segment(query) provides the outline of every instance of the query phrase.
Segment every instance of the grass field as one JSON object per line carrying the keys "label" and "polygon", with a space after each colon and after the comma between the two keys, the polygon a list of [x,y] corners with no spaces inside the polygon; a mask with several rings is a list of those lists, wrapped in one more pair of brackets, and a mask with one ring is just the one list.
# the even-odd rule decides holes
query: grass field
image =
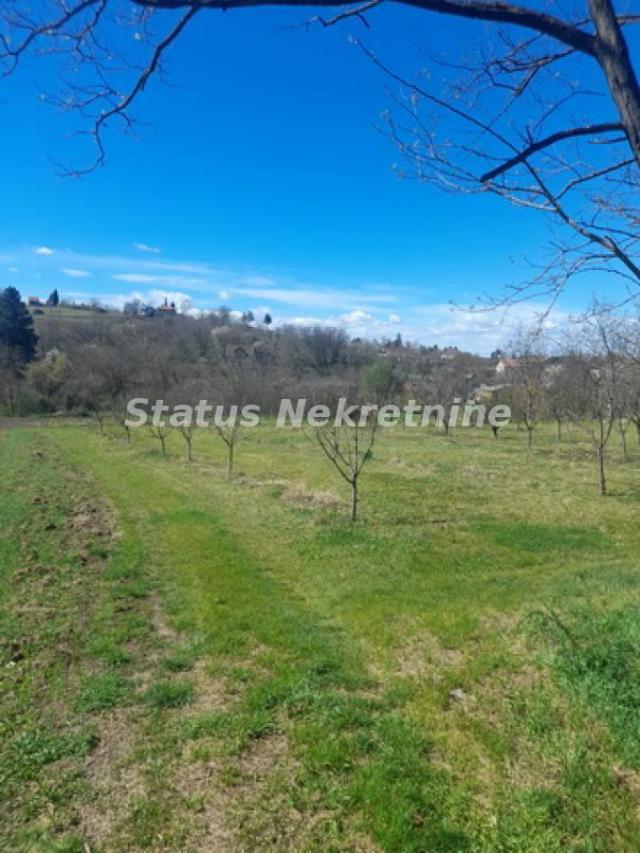
{"label": "grass field", "polygon": [[166,460],[148,432],[136,431],[130,448],[114,428],[106,438],[90,427],[58,426],[0,430],[0,629],[2,636],[0,711],[0,849],[56,851],[175,850],[596,851],[637,850],[640,824],[639,450],[623,463],[616,444],[609,449],[610,497],[598,497],[596,467],[585,445],[554,441],[551,428],[541,430],[531,455],[517,429],[503,430],[497,442],[485,430],[459,430],[447,438],[430,431],[398,428],[383,432],[362,477],[360,521],[348,524],[348,495],[328,462],[300,432],[265,425],[245,432],[235,454],[239,476],[226,482],[224,445],[210,433],[195,436],[195,463],[186,463],[184,440],[172,433]]}

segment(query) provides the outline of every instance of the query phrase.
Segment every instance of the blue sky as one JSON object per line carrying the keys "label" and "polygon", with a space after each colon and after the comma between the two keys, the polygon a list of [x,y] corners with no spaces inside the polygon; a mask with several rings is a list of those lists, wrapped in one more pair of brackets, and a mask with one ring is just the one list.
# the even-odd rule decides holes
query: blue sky
{"label": "blue sky", "polygon": [[[363,31],[355,21],[328,29],[291,27],[308,16],[296,10],[201,13],[172,52],[169,65],[171,88],[154,81],[138,104],[137,116],[146,123],[138,142],[110,133],[107,167],[79,181],[59,177],[51,159],[82,161],[80,141],[68,137],[69,121],[39,101],[39,93],[50,86],[47,64],[25,64],[16,78],[0,83],[3,204],[0,209],[0,285],[13,284],[24,294],[46,295],[54,286],[67,298],[96,297],[115,305],[134,295],[156,302],[168,294],[186,308],[205,309],[225,303],[238,310],[271,311],[276,322],[339,323],[354,334],[386,335],[398,332],[425,343],[456,344],[485,352],[505,339],[513,325],[532,315],[540,306],[528,304],[509,313],[473,315],[450,310],[449,300],[463,304],[525,276],[524,256],[536,259],[546,234],[542,220],[489,197],[455,197],[395,176],[392,167],[398,156],[390,141],[375,129],[380,113],[389,106],[388,82],[348,40],[355,31],[393,67],[409,73],[422,65],[418,51],[427,44],[457,55],[460,42],[483,35],[483,26],[449,23],[444,19],[393,6],[371,15],[371,30]],[[560,314],[583,306],[591,294],[574,288],[560,304]]]}

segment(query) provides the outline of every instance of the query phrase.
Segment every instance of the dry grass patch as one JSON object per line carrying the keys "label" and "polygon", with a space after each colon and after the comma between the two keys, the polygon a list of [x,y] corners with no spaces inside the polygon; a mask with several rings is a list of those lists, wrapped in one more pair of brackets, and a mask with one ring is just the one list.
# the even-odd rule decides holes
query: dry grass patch
{"label": "dry grass patch", "polygon": [[88,801],[80,806],[78,810],[81,831],[91,850],[93,844],[103,846],[129,814],[133,800],[144,795],[145,789],[143,769],[135,760],[135,753],[138,731],[128,709],[116,709],[101,717],[97,725],[99,744],[86,760],[85,777],[90,790]]}
{"label": "dry grass patch", "polygon": [[448,671],[461,669],[465,663],[465,654],[457,649],[443,646],[435,636],[426,630],[420,630],[393,651],[390,668],[393,675],[412,679],[418,681],[428,680],[434,683],[440,682]]}
{"label": "dry grass patch", "polygon": [[308,490],[304,482],[298,481],[289,483],[281,495],[281,499],[286,503],[293,505],[299,508],[336,510],[343,506],[344,502],[336,492],[332,490]]}

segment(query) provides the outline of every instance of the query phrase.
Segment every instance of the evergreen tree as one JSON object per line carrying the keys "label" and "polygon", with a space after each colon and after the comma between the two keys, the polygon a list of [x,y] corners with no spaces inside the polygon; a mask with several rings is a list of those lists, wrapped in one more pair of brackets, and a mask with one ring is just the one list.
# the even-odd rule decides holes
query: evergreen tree
{"label": "evergreen tree", "polygon": [[12,286],[0,291],[0,346],[6,350],[10,362],[9,366],[17,370],[22,364],[32,361],[36,353],[37,336],[34,330],[32,317],[24,303],[21,301],[19,292]]}
{"label": "evergreen tree", "polygon": [[50,295],[47,300],[47,305],[51,307],[57,307],[59,303],[59,297],[58,290],[54,289]]}
{"label": "evergreen tree", "polygon": [[272,321],[271,315],[267,312],[264,317],[263,323],[268,326],[271,325]]}

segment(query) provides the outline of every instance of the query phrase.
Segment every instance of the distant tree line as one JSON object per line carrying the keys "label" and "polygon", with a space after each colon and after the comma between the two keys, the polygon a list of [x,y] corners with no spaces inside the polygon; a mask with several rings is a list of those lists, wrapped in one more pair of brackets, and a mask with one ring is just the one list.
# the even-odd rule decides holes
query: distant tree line
{"label": "distant tree line", "polygon": [[[227,407],[257,404],[263,414],[277,413],[282,397],[305,398],[310,404],[334,407],[342,396],[354,403],[440,405],[445,413],[467,401],[509,405],[528,453],[535,447],[537,430],[543,422],[554,422],[557,442],[580,436],[590,444],[597,464],[600,493],[607,493],[606,462],[610,439],[617,434],[623,458],[627,459],[630,428],[640,444],[640,322],[597,305],[587,318],[567,329],[562,337],[550,341],[538,328],[524,329],[510,345],[486,358],[459,351],[404,343],[400,337],[385,341],[350,339],[342,329],[322,327],[303,328],[256,323],[250,311],[238,316],[227,308],[193,317],[179,314],[149,318],[138,312],[88,312],[77,318],[72,313],[52,311],[32,316],[13,287],[0,291],[0,413],[22,415],[62,412],[93,416],[101,431],[106,420],[116,421],[130,442],[132,433],[127,425],[127,402],[136,396],[194,407],[202,399]],[[353,505],[357,504],[357,481],[374,439],[364,431],[361,438],[325,430],[316,436],[323,450],[353,490]],[[223,423],[215,428],[228,450],[228,476],[232,476],[239,427]],[[155,425],[150,430],[165,452],[168,429]],[[180,429],[191,460],[194,428]],[[450,432],[448,414],[436,421],[444,437]],[[499,439],[500,427],[493,427],[494,436]]]}
{"label": "distant tree line", "polygon": [[[342,328],[274,326],[269,313],[258,323],[250,310],[239,316],[226,307],[199,316],[177,315],[149,317],[143,313],[141,304],[128,304],[123,312],[88,312],[76,317],[68,312],[43,312],[32,317],[13,287],[1,293],[9,306],[3,313],[5,333],[0,333],[0,342],[8,349],[0,362],[5,378],[10,368],[15,394],[0,396],[0,406],[6,412],[25,415],[58,411],[121,417],[131,396],[142,396],[187,403],[203,398],[234,402],[250,397],[265,413],[276,412],[282,396],[305,397],[312,402],[332,404],[341,396],[391,402],[412,396],[447,402],[457,395],[465,397],[494,374],[493,361],[453,350],[403,344],[401,339],[372,341],[349,337]],[[10,335],[22,335],[22,350]]]}

